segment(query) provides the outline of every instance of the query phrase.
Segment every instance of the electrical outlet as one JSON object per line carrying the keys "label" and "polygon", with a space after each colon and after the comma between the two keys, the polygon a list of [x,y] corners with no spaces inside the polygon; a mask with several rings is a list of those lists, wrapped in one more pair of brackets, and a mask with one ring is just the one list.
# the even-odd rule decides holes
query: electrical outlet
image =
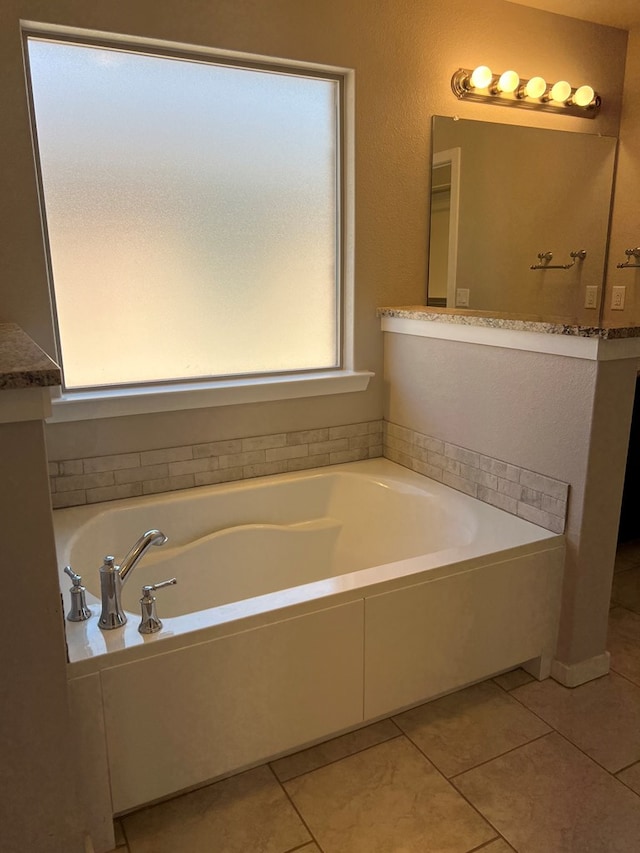
{"label": "electrical outlet", "polygon": [[456,307],[469,307],[470,299],[470,289],[466,288],[458,288],[456,291]]}
{"label": "electrical outlet", "polygon": [[593,309],[597,308],[598,296],[598,286],[586,286],[585,300],[584,307],[588,309]]}
{"label": "electrical outlet", "polygon": [[612,288],[611,307],[612,310],[623,310],[625,305],[625,298],[626,286],[615,286]]}

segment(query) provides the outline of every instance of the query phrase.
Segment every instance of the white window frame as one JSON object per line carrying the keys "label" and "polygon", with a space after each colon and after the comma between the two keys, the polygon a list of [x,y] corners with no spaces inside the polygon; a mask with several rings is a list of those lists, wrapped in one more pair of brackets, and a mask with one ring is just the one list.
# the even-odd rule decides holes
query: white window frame
{"label": "white window frame", "polygon": [[[366,389],[373,373],[366,370],[356,370],[354,363],[354,176],[355,151],[354,128],[354,71],[350,69],[248,54],[146,38],[136,38],[109,33],[21,21],[25,58],[28,62],[26,41],[29,36],[68,40],[90,45],[143,50],[215,60],[231,64],[262,65],[284,70],[330,75],[340,79],[342,92],[341,131],[340,251],[341,305],[338,318],[339,343],[341,355],[340,366],[334,369],[251,376],[213,378],[202,381],[187,380],[73,391],[62,389],[53,401],[53,412],[48,422],[57,422],[176,410],[270,401],[361,391]],[[52,322],[57,330],[54,302],[52,297]],[[53,284],[49,268],[50,293],[53,294]]]}

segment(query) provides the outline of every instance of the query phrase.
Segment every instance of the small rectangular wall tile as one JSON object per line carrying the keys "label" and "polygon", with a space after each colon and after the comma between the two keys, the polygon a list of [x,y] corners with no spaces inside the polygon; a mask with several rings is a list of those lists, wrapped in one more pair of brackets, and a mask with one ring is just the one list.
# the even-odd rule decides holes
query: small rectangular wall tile
{"label": "small rectangular wall tile", "polygon": [[303,444],[285,447],[279,447],[266,450],[266,461],[269,462],[278,461],[308,456],[308,446]]}
{"label": "small rectangular wall tile", "polygon": [[241,466],[234,468],[228,468],[196,473],[193,475],[195,486],[211,485],[236,481],[243,479],[243,474]]}
{"label": "small rectangular wall tile", "polygon": [[541,503],[541,510],[563,517],[566,515],[566,500],[551,497],[543,493]]}
{"label": "small rectangular wall tile", "polygon": [[86,495],[87,503],[94,503],[115,500],[125,498],[136,497],[142,495],[142,483],[128,483],[124,484],[90,489],[86,489]]}
{"label": "small rectangular wall tile", "polygon": [[475,467],[479,467],[479,461],[480,457],[478,453],[466,449],[458,446],[447,443],[445,443],[444,452],[445,456],[470,466]]}
{"label": "small rectangular wall tile", "polygon": [[480,455],[480,469],[496,475],[503,479],[515,482],[519,482],[520,472],[520,468],[484,455]]}
{"label": "small rectangular wall tile", "polygon": [[506,511],[512,514],[517,514],[518,503],[515,499],[479,484],[478,489],[477,497],[481,500]]}
{"label": "small rectangular wall tile", "polygon": [[323,454],[325,453],[336,452],[348,449],[348,438],[342,438],[340,439],[329,440],[322,442],[308,444],[309,450],[309,455]]}
{"label": "small rectangular wall tile", "polygon": [[155,479],[167,477],[169,473],[169,469],[167,464],[158,464],[156,465],[149,465],[134,467],[136,468],[118,470],[114,472],[115,480],[116,484],[120,484],[132,482],[141,482],[145,480]]}
{"label": "small rectangular wall tile", "polygon": [[219,461],[218,457],[204,457],[204,458],[170,462],[168,465],[168,475],[171,477],[197,473],[219,469]]}
{"label": "small rectangular wall tile", "polygon": [[66,507],[78,506],[86,504],[86,490],[76,490],[67,492],[57,493],[52,495],[52,507],[55,509],[68,508]]}
{"label": "small rectangular wall tile", "polygon": [[310,430],[298,431],[287,433],[287,439],[286,444],[292,446],[302,444],[318,443],[329,439],[329,428],[311,429]]}
{"label": "small rectangular wall tile", "polygon": [[235,440],[230,440],[211,442],[203,444],[193,445],[193,458],[201,458],[205,457],[227,455],[240,453],[242,449],[242,440],[239,439]]}
{"label": "small rectangular wall tile", "polygon": [[519,517],[557,533],[564,533],[564,519],[563,519],[521,502],[518,505],[518,510],[517,514]]}
{"label": "small rectangular wall tile", "polygon": [[286,433],[260,436],[242,439],[241,446],[241,452],[257,450],[265,450],[269,448],[276,448],[285,446],[286,442]]}
{"label": "small rectangular wall tile", "polygon": [[498,491],[502,494],[506,495],[517,501],[521,499],[524,487],[518,483],[498,477]]}
{"label": "small rectangular wall tile", "polygon": [[287,462],[286,461],[268,462],[257,463],[243,466],[243,478],[251,478],[276,474],[286,472],[287,468]]}
{"label": "small rectangular wall tile", "polygon": [[168,491],[179,490],[193,487],[195,485],[194,474],[186,474],[186,475],[155,479],[143,482],[143,494],[153,494]]}
{"label": "small rectangular wall tile", "polygon": [[75,491],[81,489],[96,488],[114,485],[115,481],[113,471],[91,474],[85,474],[67,477],[59,477],[55,478],[56,492],[71,491]]}
{"label": "small rectangular wall tile", "polygon": [[383,446],[384,445],[380,444],[369,447],[369,458],[377,458],[383,456]]}
{"label": "small rectangular wall tile", "polygon": [[566,499],[568,488],[567,484],[540,474],[535,473],[522,468],[520,476],[520,483],[529,488],[559,499]]}
{"label": "small rectangular wall tile", "polygon": [[473,497],[477,497],[478,488],[477,484],[473,483],[447,471],[443,472],[443,482],[447,485],[459,491],[461,491]]}
{"label": "small rectangular wall tile", "polygon": [[369,430],[369,423],[367,422],[354,424],[331,427],[329,430],[329,439],[346,438],[355,436],[368,434]]}
{"label": "small rectangular wall tile", "polygon": [[266,461],[265,450],[257,450],[225,455],[218,456],[220,468],[225,468],[241,466],[243,467],[248,465],[264,463]]}
{"label": "small rectangular wall tile", "polygon": [[330,458],[329,454],[319,454],[319,455],[299,457],[287,460],[287,471],[290,472],[318,467],[324,467],[330,465]]}
{"label": "small rectangular wall tile", "polygon": [[88,474],[93,473],[111,471],[118,469],[132,468],[140,465],[140,453],[135,453],[119,454],[83,459],[83,465],[84,473]]}
{"label": "small rectangular wall tile", "polygon": [[459,463],[459,476],[483,486],[495,490],[497,489],[497,481],[498,479],[496,475],[482,471],[478,468],[467,465],[463,463]]}
{"label": "small rectangular wall tile", "polygon": [[48,462],[48,473],[50,477],[56,477],[59,473],[59,464],[56,462]]}
{"label": "small rectangular wall tile", "polygon": [[191,446],[186,447],[177,447],[140,452],[140,464],[143,466],[184,460],[193,458],[193,454]]}
{"label": "small rectangular wall tile", "polygon": [[368,457],[368,451],[365,449],[356,449],[352,450],[347,450],[330,453],[330,464],[338,464],[362,460]]}
{"label": "small rectangular wall tile", "polygon": [[444,442],[438,439],[436,439],[416,433],[415,434],[413,443],[417,446],[425,449],[432,453],[444,454]]}

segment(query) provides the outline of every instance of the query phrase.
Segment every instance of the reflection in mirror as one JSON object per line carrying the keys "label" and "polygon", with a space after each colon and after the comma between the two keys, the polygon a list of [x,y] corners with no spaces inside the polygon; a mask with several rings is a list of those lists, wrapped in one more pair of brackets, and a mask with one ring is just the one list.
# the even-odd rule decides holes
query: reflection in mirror
{"label": "reflection in mirror", "polygon": [[[433,156],[429,260],[428,306],[463,308],[569,324],[598,325],[617,139],[595,135],[437,117],[433,121]],[[599,288],[595,308],[584,308],[589,286]]]}

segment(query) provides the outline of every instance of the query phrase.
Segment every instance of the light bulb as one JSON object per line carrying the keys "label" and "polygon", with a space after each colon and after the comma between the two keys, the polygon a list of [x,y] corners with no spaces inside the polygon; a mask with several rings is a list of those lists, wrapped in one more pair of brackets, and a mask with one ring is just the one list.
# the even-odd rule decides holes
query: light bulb
{"label": "light bulb", "polygon": [[542,97],[546,90],[547,86],[546,82],[543,77],[536,76],[529,79],[525,86],[525,95],[531,98],[538,99]]}
{"label": "light bulb", "polygon": [[473,88],[487,88],[490,84],[493,77],[491,70],[488,66],[478,66],[473,71],[470,78],[470,83]]}
{"label": "light bulb", "polygon": [[587,85],[579,87],[573,95],[572,102],[578,106],[585,107],[591,104],[595,96],[593,88]]}
{"label": "light bulb", "polygon": [[550,94],[550,100],[562,103],[567,101],[571,94],[571,85],[566,81],[559,81],[552,86]]}
{"label": "light bulb", "polygon": [[518,88],[520,81],[518,74],[514,70],[509,70],[502,73],[498,81],[497,87],[498,91],[509,93],[513,92]]}

